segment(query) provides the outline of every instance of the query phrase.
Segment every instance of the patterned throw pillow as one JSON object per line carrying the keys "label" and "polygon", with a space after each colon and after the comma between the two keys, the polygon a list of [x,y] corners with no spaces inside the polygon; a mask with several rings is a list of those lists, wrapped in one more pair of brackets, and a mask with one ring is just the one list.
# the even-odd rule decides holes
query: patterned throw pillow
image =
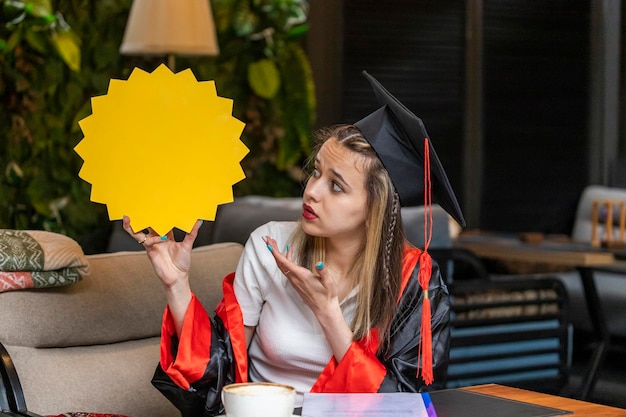
{"label": "patterned throw pillow", "polygon": [[66,236],[55,233],[43,231],[33,231],[11,230],[1,229],[0,234],[0,292],[29,288],[55,287],[69,285],[80,281],[88,272],[88,261],[78,243]]}

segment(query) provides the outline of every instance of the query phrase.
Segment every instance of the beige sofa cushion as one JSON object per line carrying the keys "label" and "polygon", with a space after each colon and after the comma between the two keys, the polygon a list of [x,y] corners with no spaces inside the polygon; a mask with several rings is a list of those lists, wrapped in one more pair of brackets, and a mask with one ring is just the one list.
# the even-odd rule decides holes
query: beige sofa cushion
{"label": "beige sofa cushion", "polygon": [[[9,345],[37,347],[59,347],[101,344],[158,336],[160,332],[160,324],[165,303],[160,284],[150,264],[146,254],[142,252],[122,252],[110,254],[89,255],[90,274],[80,282],[68,287],[17,291],[0,294],[0,314],[3,324],[0,328],[0,341]],[[212,311],[221,297],[221,278],[234,270],[242,249],[241,245],[233,243],[223,243],[195,248],[192,261],[191,282],[192,288],[208,310]]]}

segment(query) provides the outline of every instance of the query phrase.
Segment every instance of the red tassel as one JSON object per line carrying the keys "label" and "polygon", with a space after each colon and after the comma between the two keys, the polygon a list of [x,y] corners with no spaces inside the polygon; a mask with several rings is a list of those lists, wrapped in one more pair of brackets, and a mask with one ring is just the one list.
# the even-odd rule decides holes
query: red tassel
{"label": "red tassel", "polygon": [[430,301],[427,297],[429,291],[425,291],[425,298],[423,303],[422,328],[421,338],[422,354],[422,377],[427,386],[428,385],[432,384],[434,380],[432,362],[432,342],[431,319],[431,314]]}
{"label": "red tassel", "polygon": [[[432,259],[427,252],[423,252],[420,257],[419,262],[419,267],[418,278],[419,284],[423,291],[428,291],[428,288],[432,272]],[[425,301],[428,297],[425,296]]]}
{"label": "red tassel", "polygon": [[420,258],[418,276],[419,284],[423,291],[423,300],[420,339],[420,345],[418,355],[418,364],[421,360],[421,370],[422,378],[428,386],[434,381],[432,362],[432,339],[431,316],[431,308],[428,290],[432,272],[432,259],[427,251],[432,237],[432,194],[430,172],[429,141],[425,137],[424,144],[424,250]]}
{"label": "red tassel", "polygon": [[431,316],[431,306],[428,291],[428,287],[432,270],[432,260],[429,254],[424,251],[420,258],[418,277],[420,286],[423,290],[423,299],[421,325],[420,340],[420,345],[418,355],[418,362],[421,362],[421,370],[422,378],[427,385],[430,385],[434,380],[432,364],[432,339]]}

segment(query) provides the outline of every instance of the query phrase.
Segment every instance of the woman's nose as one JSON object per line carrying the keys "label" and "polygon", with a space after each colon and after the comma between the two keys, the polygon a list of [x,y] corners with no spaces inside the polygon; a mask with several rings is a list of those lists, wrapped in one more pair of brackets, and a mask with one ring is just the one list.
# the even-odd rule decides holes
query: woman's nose
{"label": "woman's nose", "polygon": [[316,182],[314,178],[311,178],[307,183],[303,194],[305,198],[305,199],[309,199],[315,201],[317,201],[319,197],[319,185],[317,180]]}

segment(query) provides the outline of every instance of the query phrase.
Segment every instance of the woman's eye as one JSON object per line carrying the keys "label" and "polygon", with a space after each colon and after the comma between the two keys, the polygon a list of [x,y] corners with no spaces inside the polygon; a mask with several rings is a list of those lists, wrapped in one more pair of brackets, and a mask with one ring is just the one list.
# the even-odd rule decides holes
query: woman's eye
{"label": "woman's eye", "polygon": [[342,187],[337,183],[333,181],[332,184],[332,188],[333,192],[342,192],[344,191]]}
{"label": "woman's eye", "polygon": [[320,174],[319,170],[315,168],[312,173],[312,177],[317,178],[321,175]]}

